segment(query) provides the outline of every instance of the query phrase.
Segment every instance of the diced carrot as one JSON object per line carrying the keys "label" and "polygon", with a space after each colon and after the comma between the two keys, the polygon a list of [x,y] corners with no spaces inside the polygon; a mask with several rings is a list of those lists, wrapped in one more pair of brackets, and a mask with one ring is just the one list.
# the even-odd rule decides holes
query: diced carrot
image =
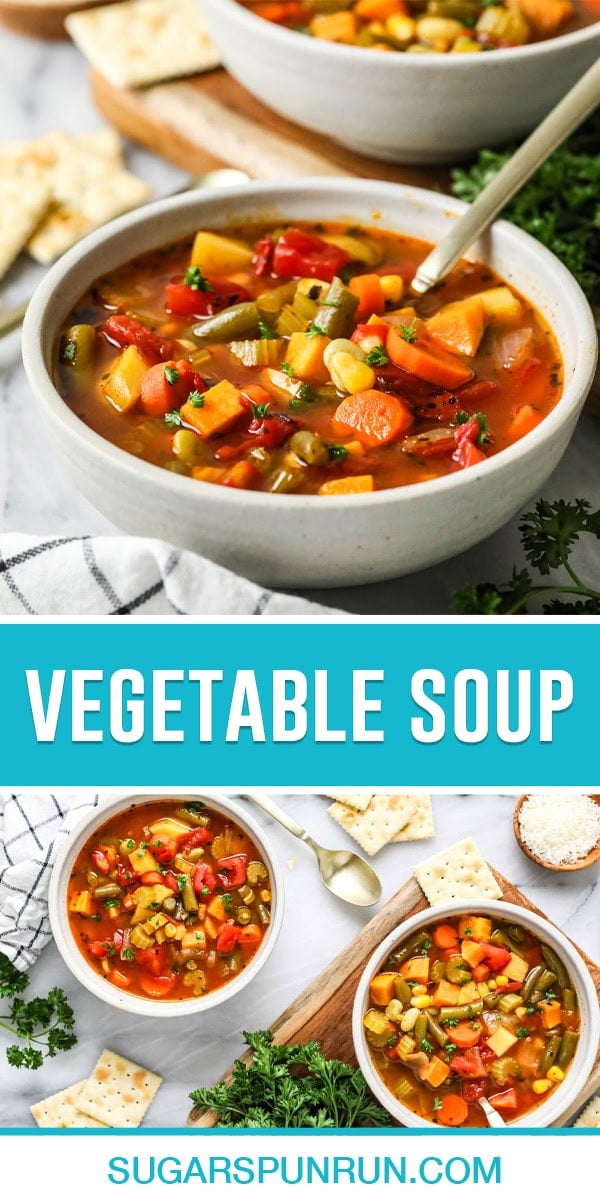
{"label": "diced carrot", "polygon": [[469,441],[465,440],[457,449],[453,457],[459,468],[463,469],[477,465],[486,460],[487,455],[473,443]]}
{"label": "diced carrot", "polygon": [[453,1093],[449,1093],[442,1097],[439,1109],[437,1111],[436,1116],[439,1123],[448,1127],[455,1127],[463,1125],[468,1117],[468,1106],[465,1100],[457,1094]]}
{"label": "diced carrot", "polygon": [[379,276],[375,274],[363,274],[355,277],[349,282],[349,290],[359,298],[359,305],[355,315],[358,321],[364,321],[373,315],[381,315],[385,310],[385,297]]}
{"label": "diced carrot", "polygon": [[473,969],[472,975],[475,982],[485,982],[489,977],[491,973],[489,966],[483,963],[481,963]]}
{"label": "diced carrot", "polygon": [[461,1049],[469,1049],[475,1046],[482,1036],[483,1026],[478,1022],[474,1023],[480,1027],[474,1028],[469,1021],[460,1021],[458,1025],[451,1030],[451,1041]]}
{"label": "diced carrot", "polygon": [[543,418],[543,414],[531,404],[523,404],[518,407],[512,420],[509,427],[509,437],[511,442],[520,439],[535,428]]}
{"label": "diced carrot", "polygon": [[350,396],[344,399],[335,411],[332,423],[334,431],[341,436],[348,436],[352,434],[367,448],[387,444],[396,440],[405,434],[413,423],[413,413],[407,404],[399,398],[374,389],[370,389]]}
{"label": "diced carrot", "polygon": [[369,21],[385,21],[391,16],[397,15],[408,16],[408,11],[405,0],[357,0],[354,6],[354,11],[359,18]]}
{"label": "diced carrot", "polygon": [[431,345],[420,335],[415,343],[408,341],[396,328],[390,327],[386,344],[388,356],[394,363],[410,373],[441,387],[446,387],[451,390],[469,382],[474,376],[473,370],[458,359]]}
{"label": "diced carrot", "polygon": [[346,495],[370,492],[374,490],[374,480],[372,475],[358,475],[334,479],[326,482],[319,488],[319,495]]}
{"label": "diced carrot", "polygon": [[189,402],[185,403],[179,412],[185,424],[189,425],[202,437],[206,438],[221,432],[227,428],[246,411],[241,392],[229,381],[224,379],[204,393],[201,406],[195,406]]}
{"label": "diced carrot", "polygon": [[433,941],[436,946],[441,949],[449,949],[453,947],[458,948],[458,934],[454,926],[447,924],[443,924],[436,927],[433,934]]}
{"label": "diced carrot", "polygon": [[573,16],[573,5],[570,0],[512,0],[511,6],[519,8],[535,32],[544,37],[549,37],[558,32],[561,26]]}
{"label": "diced carrot", "polygon": [[122,989],[128,989],[131,985],[131,979],[123,972],[115,968],[110,972],[110,981],[116,986]]}
{"label": "diced carrot", "polygon": [[253,405],[258,405],[271,403],[273,398],[271,393],[261,386],[257,384],[253,384],[244,387],[243,392],[244,396],[248,398]]}
{"label": "diced carrot", "polygon": [[441,1060],[438,1056],[434,1055],[426,1066],[419,1071],[419,1077],[431,1087],[434,1089],[438,1088],[444,1084],[450,1074],[450,1069],[449,1065]]}
{"label": "diced carrot", "polygon": [[461,954],[470,967],[475,968],[485,959],[485,952],[479,943],[466,939],[461,942]]}
{"label": "diced carrot", "polygon": [[420,984],[426,984],[429,980],[430,962],[428,957],[422,956],[410,959],[401,965],[401,975],[407,980],[413,981]]}
{"label": "diced carrot", "polygon": [[435,1007],[456,1006],[459,1002],[460,986],[449,982],[445,980],[440,980],[437,985],[432,997],[432,1002]]}
{"label": "diced carrot", "polygon": [[302,17],[304,8],[303,0],[270,0],[270,2],[261,3],[253,5],[253,10],[256,15],[275,23],[282,23],[286,21],[294,21]]}
{"label": "diced carrot", "polygon": [[485,328],[485,316],[483,302],[479,297],[475,296],[446,305],[426,322],[428,335],[452,352],[472,357],[477,353]]}
{"label": "diced carrot", "polygon": [[370,994],[372,1002],[377,1005],[386,1006],[394,997],[394,985],[396,977],[396,973],[383,973],[374,977],[370,985]]}
{"label": "diced carrot", "polygon": [[289,341],[287,353],[287,361],[297,379],[316,385],[329,382],[330,378],[329,372],[324,363],[324,352],[331,340],[322,334],[313,336],[302,332],[293,333]]}
{"label": "diced carrot", "polygon": [[168,412],[181,406],[193,389],[195,374],[191,365],[187,360],[159,362],[148,370],[143,380],[141,388],[140,405],[148,415],[156,417],[164,416]]}
{"label": "diced carrot", "polygon": [[471,915],[467,915],[460,918],[459,925],[459,934],[460,938],[467,938],[478,942],[483,941],[487,942],[491,936],[492,932],[492,923],[490,919]]}
{"label": "diced carrot", "polygon": [[357,32],[357,19],[353,12],[341,11],[336,13],[316,15],[310,22],[311,33],[318,38],[334,42],[352,42]]}
{"label": "diced carrot", "polygon": [[561,1006],[559,1001],[555,1000],[548,1002],[541,1002],[539,1006],[541,1010],[542,1027],[547,1030],[552,1029],[561,1023]]}
{"label": "diced carrot", "polygon": [[250,924],[241,928],[237,936],[238,944],[242,946],[257,946],[263,940],[263,933],[259,925],[254,924]]}

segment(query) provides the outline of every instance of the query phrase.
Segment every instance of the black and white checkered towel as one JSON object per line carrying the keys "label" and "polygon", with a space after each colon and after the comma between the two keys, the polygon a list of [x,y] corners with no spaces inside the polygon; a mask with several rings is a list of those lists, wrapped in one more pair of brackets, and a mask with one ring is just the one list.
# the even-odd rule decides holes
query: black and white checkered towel
{"label": "black and white checkered towel", "polygon": [[151,616],[155,615],[226,616],[316,616],[332,614],[336,611],[295,597],[265,589],[191,552],[178,549],[159,540],[128,537],[54,538],[3,532],[0,536],[0,615]]}
{"label": "black and white checkered towel", "polygon": [[99,796],[91,791],[57,796],[47,794],[0,794],[0,949],[19,969],[29,969],[50,938],[47,897],[50,874],[59,847],[84,814],[99,803]]}

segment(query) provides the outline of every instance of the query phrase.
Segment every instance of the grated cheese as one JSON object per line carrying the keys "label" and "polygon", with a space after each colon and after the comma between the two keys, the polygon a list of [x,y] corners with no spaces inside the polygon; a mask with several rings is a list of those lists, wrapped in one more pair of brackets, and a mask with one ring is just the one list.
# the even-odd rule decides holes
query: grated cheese
{"label": "grated cheese", "polygon": [[522,840],[529,850],[541,860],[557,866],[576,862],[586,856],[600,840],[600,807],[588,795],[552,794],[529,796],[519,811],[519,823]]}

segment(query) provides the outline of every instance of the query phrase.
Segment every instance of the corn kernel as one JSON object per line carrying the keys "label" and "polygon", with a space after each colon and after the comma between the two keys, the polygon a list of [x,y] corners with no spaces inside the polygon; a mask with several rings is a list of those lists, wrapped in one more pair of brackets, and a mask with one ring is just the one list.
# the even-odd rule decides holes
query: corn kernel
{"label": "corn kernel", "polygon": [[538,1095],[542,1095],[551,1089],[553,1085],[551,1081],[547,1079],[535,1080],[532,1086],[533,1092]]}
{"label": "corn kernel", "polygon": [[503,974],[496,976],[496,984],[498,987],[505,986],[509,985],[509,980],[507,976]]}
{"label": "corn kernel", "polygon": [[515,1011],[515,1015],[520,1019],[526,1018],[527,1013],[527,1008],[524,1006],[519,1006]]}
{"label": "corn kernel", "polygon": [[547,1072],[547,1079],[555,1083],[559,1083],[563,1081],[565,1077],[565,1073],[560,1067],[556,1066],[552,1066]]}
{"label": "corn kernel", "polygon": [[404,281],[400,275],[391,274],[382,276],[380,280],[381,286],[385,299],[391,303],[398,304],[402,299],[404,292]]}
{"label": "corn kernel", "polygon": [[430,1007],[432,1002],[431,997],[427,995],[420,995],[412,998],[412,1006],[418,1009],[422,1010]]}
{"label": "corn kernel", "polygon": [[369,365],[360,361],[348,352],[342,351],[335,354],[332,359],[329,368],[333,381],[339,389],[351,394],[371,389],[375,386],[376,378],[375,373]]}
{"label": "corn kernel", "polygon": [[167,939],[173,939],[176,937],[177,929],[176,925],[172,923],[168,923],[164,928],[164,933]]}
{"label": "corn kernel", "polygon": [[421,996],[427,994],[427,987],[422,984],[417,984],[412,990],[412,996]]}
{"label": "corn kernel", "polygon": [[400,14],[389,16],[385,23],[385,28],[388,36],[401,44],[410,43],[414,38],[416,34],[416,23],[414,19]]}
{"label": "corn kernel", "polygon": [[495,980],[492,979],[488,981],[488,987],[490,991],[495,991],[497,987],[497,984]]}

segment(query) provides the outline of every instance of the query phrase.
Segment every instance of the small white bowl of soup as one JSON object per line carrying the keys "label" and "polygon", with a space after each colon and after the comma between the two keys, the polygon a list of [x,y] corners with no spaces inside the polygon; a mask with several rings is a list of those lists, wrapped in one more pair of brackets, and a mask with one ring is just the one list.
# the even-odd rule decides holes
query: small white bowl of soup
{"label": "small white bowl of soup", "polygon": [[368,181],[311,180],[290,184],[257,184],[212,194],[180,196],[133,213],[88,238],[49,272],[28,308],[22,350],[28,377],[50,432],[51,446],[84,494],[117,525],[133,533],[175,541],[263,584],[299,587],[359,584],[405,574],[456,555],[497,530],[537,493],[563,456],[592,383],[598,353],[593,315],[577,283],[555,257],[530,237],[506,223],[498,223],[443,285],[422,299],[412,297],[409,285],[417,266],[466,206],[433,192]]}
{"label": "small white bowl of soup", "polygon": [[576,1102],[594,1064],[600,1035],[600,1012],[593,980],[580,954],[555,926],[529,910],[504,902],[483,900],[473,903],[453,902],[419,913],[388,935],[369,961],[358,984],[353,1013],[353,1039],[359,1064],[375,1096],[399,1123],[410,1127],[437,1126],[447,1128],[485,1127],[488,1122],[479,1101],[484,1097],[510,1127],[546,1127],[558,1121]]}
{"label": "small white bowl of soup", "polygon": [[[374,43],[368,34],[369,22],[359,15],[362,4],[340,1],[340,12],[331,14],[332,5],[310,0],[297,13],[288,5],[288,26],[256,15],[252,5],[233,0],[200,0],[201,11],[226,67],[249,91],[282,115],[314,132],[327,135],[360,153],[404,163],[455,162],[478,151],[523,136],[536,126],[596,59],[600,50],[600,21],[595,0],[573,0],[572,13],[563,20],[550,20],[550,9],[569,13],[562,0],[515,0],[512,13],[503,0],[485,14],[483,4],[440,0],[408,5],[406,11],[429,22],[431,37],[420,39],[416,30],[400,41],[391,34],[403,6],[394,0],[381,3],[392,15],[379,24],[378,40]],[[325,35],[323,16],[346,23],[354,17],[356,33],[341,29],[339,42]],[[487,42],[477,40],[476,31],[450,12],[493,24]],[[538,25],[513,11],[517,5],[536,7]],[[310,27],[313,13],[321,36],[308,36],[292,26]],[[527,27],[527,44],[516,45],[509,39],[523,36],[523,21]],[[448,14],[434,37],[440,19],[433,10]],[[512,24],[502,37],[502,22]]]}
{"label": "small white bowl of soup", "polygon": [[254,979],[275,948],[283,917],[283,889],[281,872],[262,830],[241,806],[217,794],[205,793],[195,796],[123,796],[88,813],[62,847],[52,872],[49,895],[49,911],[54,941],[67,966],[85,989],[120,1011],[155,1017],[174,1017],[203,1012],[232,998]]}

